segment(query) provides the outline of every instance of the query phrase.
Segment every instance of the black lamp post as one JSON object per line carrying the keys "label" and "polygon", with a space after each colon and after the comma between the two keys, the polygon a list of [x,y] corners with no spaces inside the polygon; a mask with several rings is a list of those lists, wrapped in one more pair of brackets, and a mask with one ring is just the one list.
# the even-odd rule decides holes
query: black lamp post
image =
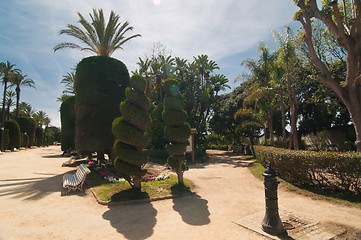
{"label": "black lamp post", "polygon": [[278,207],[278,203],[277,190],[279,182],[276,178],[277,176],[276,172],[271,166],[271,164],[268,164],[267,168],[263,174],[264,178],[265,191],[266,211],[265,216],[262,223],[262,230],[272,235],[277,235],[281,234],[286,233],[284,226],[279,216]]}

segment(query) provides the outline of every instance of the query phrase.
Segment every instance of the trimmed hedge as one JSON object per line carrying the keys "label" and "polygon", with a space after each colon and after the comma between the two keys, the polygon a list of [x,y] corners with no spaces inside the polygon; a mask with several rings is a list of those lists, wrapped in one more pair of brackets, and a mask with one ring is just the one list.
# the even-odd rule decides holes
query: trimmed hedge
{"label": "trimmed hedge", "polygon": [[8,148],[9,150],[13,150],[15,148],[19,149],[21,141],[21,133],[19,124],[16,121],[12,120],[6,120],[4,124],[4,128],[9,130],[9,143]]}
{"label": "trimmed hedge", "polygon": [[[9,145],[10,140],[9,135],[9,131],[8,129],[4,129],[4,131],[1,131],[0,132],[0,144],[1,146],[2,137],[2,133],[4,132],[4,139],[3,146],[4,150],[7,150]],[[1,148],[0,150],[1,152]]]}
{"label": "trimmed hedge", "polygon": [[337,190],[345,190],[357,195],[361,194],[361,154],[353,152],[325,152],[303,151],[298,151],[271,147],[259,146],[255,146],[255,153],[258,160],[261,164],[265,166],[270,162],[280,177],[292,183],[299,185],[316,185],[322,188]]}
{"label": "trimmed hedge", "polygon": [[36,130],[35,134],[36,140],[36,146],[41,147],[39,146],[43,146],[44,140],[43,142],[44,138],[44,133],[42,128],[41,127],[37,127]]}
{"label": "trimmed hedge", "polygon": [[25,133],[28,135],[29,139],[26,147],[31,147],[34,143],[35,145],[35,133],[36,125],[35,121],[31,118],[25,117],[20,116],[18,119],[18,123],[20,127],[21,131],[21,133]]}
{"label": "trimmed hedge", "polygon": [[120,61],[111,57],[101,56],[93,56],[84,59],[77,64],[75,79],[76,101],[76,134],[75,141],[76,149],[80,152],[98,152],[109,151],[112,149],[115,139],[111,130],[113,120],[121,115],[119,109],[119,104],[125,99],[125,88],[129,86],[129,74],[126,66]]}
{"label": "trimmed hedge", "polygon": [[62,151],[73,150],[75,149],[75,139],[76,131],[75,124],[76,120],[75,115],[75,103],[76,99],[75,96],[70,96],[62,103],[60,108],[61,126],[61,149]]}

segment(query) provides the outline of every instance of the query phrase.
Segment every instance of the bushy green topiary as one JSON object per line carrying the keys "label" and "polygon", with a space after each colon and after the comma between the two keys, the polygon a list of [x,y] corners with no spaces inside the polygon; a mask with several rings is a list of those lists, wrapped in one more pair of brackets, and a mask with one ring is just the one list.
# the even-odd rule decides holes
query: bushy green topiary
{"label": "bushy green topiary", "polygon": [[26,133],[22,133],[21,136],[22,136],[21,139],[22,137],[21,142],[21,147],[25,147],[25,148],[29,146],[29,137]]}
{"label": "bushy green topiary", "polygon": [[9,131],[8,129],[4,129],[4,131],[0,131],[0,141],[1,141],[3,136],[1,135],[4,134],[3,143],[3,149],[6,150],[8,149],[9,144],[10,140],[9,135]]}
{"label": "bushy green topiary", "polygon": [[12,150],[15,148],[19,149],[21,141],[21,133],[19,124],[15,121],[13,120],[9,120],[4,122],[4,128],[9,130],[9,142],[8,149]]}
{"label": "bushy green topiary", "polygon": [[149,144],[149,138],[145,133],[150,127],[151,120],[148,112],[150,105],[150,100],[144,95],[145,85],[145,79],[139,75],[133,75],[130,80],[131,88],[129,86],[126,90],[126,100],[120,104],[120,111],[123,117],[119,117],[114,120],[112,126],[112,131],[116,139],[114,146],[114,152],[117,157],[114,163],[114,166],[118,174],[125,177],[131,185],[133,187],[137,189],[141,189],[141,181],[142,177],[147,171],[141,168],[145,165],[148,160],[148,156],[143,153],[143,149]]}
{"label": "bushy green topiary", "polygon": [[61,149],[62,151],[73,150],[75,149],[75,99],[76,101],[75,96],[71,96],[66,99],[66,100],[62,102],[60,109],[61,125]]}
{"label": "bushy green topiary", "polygon": [[169,126],[174,126],[176,127],[183,126],[187,116],[187,113],[183,110],[175,110],[167,108],[163,111],[162,116],[162,118],[165,124]]}
{"label": "bushy green topiary", "polygon": [[140,109],[134,105],[126,101],[125,101],[120,104],[120,111],[125,121],[126,121],[133,125],[144,132],[145,131],[146,131],[150,128],[151,122],[150,118],[148,116],[148,112],[146,112]]}
{"label": "bushy green topiary", "polygon": [[102,56],[95,56],[84,58],[77,66],[75,78],[76,104],[76,149],[80,152],[90,152],[94,151],[100,153],[111,150],[115,140],[111,130],[113,120],[120,116],[119,106],[120,102],[124,100],[125,94],[125,90],[129,85],[129,74],[125,65],[120,61],[113,58]]}
{"label": "bushy green topiary", "polygon": [[41,127],[37,127],[35,132],[36,146],[41,147],[39,146],[43,146],[44,134],[43,129]]}
{"label": "bushy green topiary", "polygon": [[183,185],[183,173],[184,169],[183,167],[183,163],[185,159],[185,153],[188,139],[190,135],[191,131],[190,125],[185,122],[187,116],[186,112],[182,109],[184,105],[183,99],[179,91],[180,87],[179,82],[173,79],[167,79],[163,85],[163,89],[165,93],[164,106],[164,110],[162,116],[163,121],[166,125],[164,128],[164,135],[165,139],[169,142],[166,149],[169,154],[168,162],[169,166],[177,172],[178,178],[178,183]]}
{"label": "bushy green topiary", "polygon": [[24,117],[20,116],[18,119],[18,123],[20,127],[21,131],[21,133],[25,133],[29,136],[28,145],[25,147],[29,147],[35,144],[35,132],[36,126],[35,122],[32,118]]}

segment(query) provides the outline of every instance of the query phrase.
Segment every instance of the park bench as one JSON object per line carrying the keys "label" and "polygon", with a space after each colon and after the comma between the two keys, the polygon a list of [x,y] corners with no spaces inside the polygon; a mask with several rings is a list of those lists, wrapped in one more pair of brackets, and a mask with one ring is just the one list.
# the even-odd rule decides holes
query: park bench
{"label": "park bench", "polygon": [[71,190],[75,190],[74,191],[78,189],[81,190],[86,178],[86,175],[90,173],[90,171],[84,164],[80,164],[75,173],[73,174],[64,174],[63,179],[63,188],[67,189],[67,195]]}

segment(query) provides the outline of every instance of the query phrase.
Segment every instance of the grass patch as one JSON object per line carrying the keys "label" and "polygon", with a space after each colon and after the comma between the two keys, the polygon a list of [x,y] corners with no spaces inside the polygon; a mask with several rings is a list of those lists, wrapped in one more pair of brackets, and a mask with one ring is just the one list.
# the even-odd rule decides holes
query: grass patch
{"label": "grass patch", "polygon": [[[319,200],[325,200],[330,202],[354,207],[361,208],[361,199],[358,197],[345,192],[337,191],[326,190],[315,187],[309,186],[311,187],[302,187],[296,186],[280,178],[281,182],[280,187],[288,191],[293,192]],[[260,163],[256,162],[249,167],[252,174],[258,179],[263,180],[264,178],[262,175],[266,169]]]}
{"label": "grass patch", "polygon": [[109,183],[96,173],[92,172],[87,176],[87,180],[90,184],[93,189],[99,200],[107,202],[116,202],[136,200],[145,199],[149,199],[159,197],[163,197],[171,195],[178,195],[190,192],[195,186],[193,182],[189,180],[184,178],[185,187],[178,185],[177,175],[171,174],[170,177],[164,180],[156,181],[152,181],[142,182],[142,191],[137,191],[131,188],[128,182],[121,182]]}

